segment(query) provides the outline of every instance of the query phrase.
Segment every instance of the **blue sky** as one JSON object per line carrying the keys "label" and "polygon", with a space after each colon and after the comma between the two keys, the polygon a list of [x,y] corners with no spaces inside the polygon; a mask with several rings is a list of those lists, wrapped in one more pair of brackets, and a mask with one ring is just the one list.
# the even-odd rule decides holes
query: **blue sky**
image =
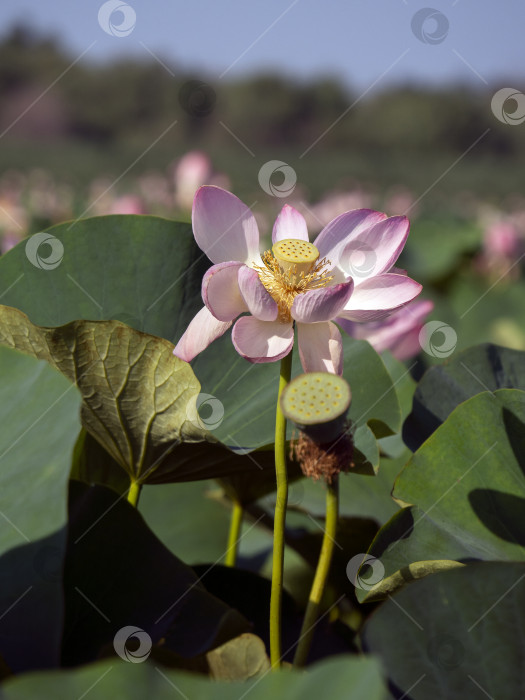
{"label": "blue sky", "polygon": [[[359,91],[379,89],[393,83],[410,81],[432,85],[449,82],[496,86],[523,85],[523,68],[525,64],[525,3],[521,0],[143,0],[127,0],[137,16],[133,31],[125,37],[110,36],[102,30],[97,20],[102,0],[0,0],[0,31],[5,33],[16,20],[58,36],[74,59],[89,47],[85,60],[106,61],[125,54],[148,57],[148,51],[171,65],[193,70],[213,79],[225,79],[268,69],[305,79],[320,75],[334,75]],[[432,10],[419,31],[420,39],[414,33],[411,24],[415,13],[429,6]],[[118,13],[112,16],[119,23],[123,16]],[[425,43],[421,38],[430,35],[430,43]]]}

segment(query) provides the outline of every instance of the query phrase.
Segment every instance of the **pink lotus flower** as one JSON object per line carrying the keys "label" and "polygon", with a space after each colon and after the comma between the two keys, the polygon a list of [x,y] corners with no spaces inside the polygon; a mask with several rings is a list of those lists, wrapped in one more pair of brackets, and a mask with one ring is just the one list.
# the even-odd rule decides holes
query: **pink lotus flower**
{"label": "pink lotus flower", "polygon": [[417,355],[421,350],[419,336],[428,315],[434,308],[433,302],[429,300],[417,300],[395,311],[386,320],[367,323],[355,323],[350,321],[340,320],[340,324],[345,331],[354,338],[367,340],[379,354],[388,349],[396,359],[403,361],[410,359]]}
{"label": "pink lotus flower", "polygon": [[512,259],[518,255],[521,241],[517,229],[511,222],[499,221],[494,223],[485,230],[483,242],[484,250],[489,262],[493,259],[505,260]]}
{"label": "pink lotus flower", "polygon": [[6,254],[9,250],[13,248],[19,243],[23,236],[14,232],[8,231],[4,233],[0,233],[0,255]]}
{"label": "pink lotus flower", "polygon": [[133,195],[123,195],[116,198],[112,203],[109,209],[109,214],[132,214],[137,215],[144,214],[145,212],[141,199],[137,196]]}
{"label": "pink lotus flower", "polygon": [[291,351],[294,343],[294,324],[297,330],[300,360],[305,371],[326,371],[342,374],[342,338],[335,323],[343,320],[359,322],[378,320],[414,299],[423,288],[417,282],[392,270],[408,236],[409,221],[401,216],[387,218],[385,214],[367,209],[349,211],[332,220],[316,238],[314,246],[309,242],[306,224],[301,214],[289,205],[284,206],[273,227],[273,249],[260,254],[258,226],[250,209],[232,194],[217,187],[204,186],[198,190],[194,199],[192,216],[194,236],[198,245],[214,264],[205,274],[202,283],[202,295],[205,306],[194,318],[174,350],[174,354],[188,362],[231,327],[234,320],[243,313],[249,312],[237,320],[232,331],[232,342],[239,355],[254,363],[271,362],[281,359]]}
{"label": "pink lotus flower", "polygon": [[191,207],[195,191],[201,186],[208,182],[212,173],[212,165],[210,159],[205,153],[198,151],[190,151],[183,156],[177,163],[174,173],[175,195],[176,203],[185,210],[189,210]]}

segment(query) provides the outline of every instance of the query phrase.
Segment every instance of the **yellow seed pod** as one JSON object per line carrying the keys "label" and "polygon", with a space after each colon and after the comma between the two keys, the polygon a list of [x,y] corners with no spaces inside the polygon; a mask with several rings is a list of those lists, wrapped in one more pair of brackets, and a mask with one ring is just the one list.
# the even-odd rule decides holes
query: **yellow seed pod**
{"label": "yellow seed pod", "polygon": [[281,408],[285,416],[316,441],[327,442],[337,437],[343,431],[347,412],[351,402],[351,391],[348,382],[343,378],[336,375],[324,372],[312,372],[297,376],[286,386],[281,395]]}
{"label": "yellow seed pod", "polygon": [[307,241],[299,239],[284,239],[272,245],[272,252],[278,263],[281,268],[288,272],[300,274],[302,272],[306,274],[315,264],[319,258],[319,251],[315,246]]}

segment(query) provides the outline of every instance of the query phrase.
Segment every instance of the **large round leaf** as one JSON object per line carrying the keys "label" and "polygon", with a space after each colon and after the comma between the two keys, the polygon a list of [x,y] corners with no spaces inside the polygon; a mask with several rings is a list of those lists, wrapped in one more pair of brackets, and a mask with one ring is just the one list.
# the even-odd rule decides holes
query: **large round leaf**
{"label": "large round leaf", "polygon": [[403,502],[417,505],[430,517],[448,532],[462,539],[474,557],[485,559],[522,559],[524,555],[525,533],[525,520],[522,516],[525,502],[525,391],[502,389],[492,393],[481,393],[458,406],[439,430],[433,434],[408,463],[396,480],[393,496]]}
{"label": "large round leaf", "polygon": [[112,491],[100,486],[89,487],[78,482],[71,482],[69,506],[68,544],[64,578],[65,617],[62,661],[66,666],[95,660],[105,646],[110,645],[119,629],[133,625],[146,631],[154,644],[162,641],[163,647],[187,658],[199,655],[248,630],[248,623],[239,613],[208,593],[194,572],[166,548],[147,527],[138,511]]}
{"label": "large round leaf", "polygon": [[403,438],[410,448],[414,451],[437,429],[457,405],[471,397],[484,391],[495,391],[502,388],[512,388],[525,390],[525,352],[501,347],[491,344],[483,344],[468,349],[453,356],[441,365],[429,369],[419,383],[414,394],[412,411],[403,425]]}
{"label": "large round leaf", "polygon": [[366,650],[379,655],[387,671],[395,696],[423,700],[442,698],[453,700],[492,698],[523,698],[523,680],[522,667],[525,650],[523,631],[525,624],[525,563],[478,563],[457,570],[439,573],[408,587],[384,603],[371,617],[364,629],[363,642]]}
{"label": "large round leaf", "polygon": [[31,323],[25,314],[11,307],[0,306],[0,344],[8,345],[46,360],[77,385],[82,394],[82,421],[85,428],[105,449],[117,464],[128,473],[131,480],[143,483],[198,479],[225,475],[240,470],[259,470],[273,467],[272,453],[260,453],[260,458],[235,454],[221,444],[204,426],[197,411],[200,386],[190,366],[173,355],[173,346],[169,341],[137,331],[118,321],[76,321],[57,328],[42,328]]}
{"label": "large round leaf", "polygon": [[386,691],[378,662],[374,659],[341,657],[314,666],[308,673],[284,671],[277,673],[265,673],[262,677],[244,682],[218,682],[181,672],[176,672],[147,663],[127,664],[114,659],[68,672],[42,673],[12,680],[6,684],[3,697],[7,700],[32,700],[36,697],[48,697],[57,700],[68,700],[80,698],[93,688],[98,700],[111,700],[115,698],[125,698],[129,700],[142,700],[149,697],[159,700],[171,700],[175,697],[198,698],[202,700],[228,700],[246,697],[250,700],[265,700],[269,697],[282,698],[289,700],[316,700],[320,697],[329,697],[334,700],[384,700]]}
{"label": "large round leaf", "polygon": [[80,395],[76,388],[48,364],[5,347],[0,347],[0,512],[2,524],[0,531],[0,654],[13,671],[57,665],[60,655],[62,608],[61,574],[66,542],[65,526],[67,521],[67,484],[74,445],[80,426]]}
{"label": "large round leaf", "polygon": [[[417,366],[417,362],[413,360],[407,363],[408,367],[402,362],[393,357],[387,350],[380,355],[392,379],[399,402],[401,413],[401,420],[404,421],[410,413],[412,407],[414,392],[417,385],[411,375],[411,371]],[[406,452],[407,448],[400,431],[394,435],[385,437],[379,441],[381,452],[393,458],[397,459],[403,456]]]}
{"label": "large round leaf", "polygon": [[140,511],[151,528],[169,549],[190,565],[206,562],[222,562],[226,552],[230,517],[230,511],[224,504],[209,496],[214,486],[217,492],[219,487],[214,482],[201,481],[177,484],[166,484],[161,488],[145,487],[141,495]]}
{"label": "large round leaf", "polygon": [[393,496],[403,502],[417,506],[400,512],[381,529],[368,552],[380,560],[384,571],[384,578],[372,587],[357,590],[361,600],[385,595],[404,583],[439,569],[474,560],[525,560],[525,528],[525,391],[502,389],[492,393],[484,392],[459,405],[446,420],[412,457],[395,482]]}
{"label": "large round leaf", "polygon": [[[43,326],[59,326],[78,319],[100,320],[105,319],[118,319],[137,329],[174,341],[180,337],[194,314],[202,305],[199,292],[203,273],[211,264],[195,244],[190,225],[150,216],[115,215],[69,222],[52,227],[46,232],[59,241],[53,254],[51,244],[43,241],[33,252],[30,241],[39,242],[34,238],[25,239],[0,259],[0,271],[2,303],[22,310],[33,323]],[[53,262],[45,269],[51,253]],[[64,257],[58,262],[61,249]]]}

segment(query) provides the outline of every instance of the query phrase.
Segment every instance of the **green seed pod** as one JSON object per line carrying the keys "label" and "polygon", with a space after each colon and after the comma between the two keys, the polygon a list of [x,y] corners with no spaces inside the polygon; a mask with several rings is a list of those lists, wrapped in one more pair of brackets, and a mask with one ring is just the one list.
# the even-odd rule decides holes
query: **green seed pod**
{"label": "green seed pod", "polygon": [[313,372],[298,375],[286,386],[281,395],[281,409],[286,418],[295,423],[298,428],[315,442],[321,444],[327,444],[337,439],[345,430],[346,417],[351,401],[351,392],[349,384],[340,376],[324,372]]}

